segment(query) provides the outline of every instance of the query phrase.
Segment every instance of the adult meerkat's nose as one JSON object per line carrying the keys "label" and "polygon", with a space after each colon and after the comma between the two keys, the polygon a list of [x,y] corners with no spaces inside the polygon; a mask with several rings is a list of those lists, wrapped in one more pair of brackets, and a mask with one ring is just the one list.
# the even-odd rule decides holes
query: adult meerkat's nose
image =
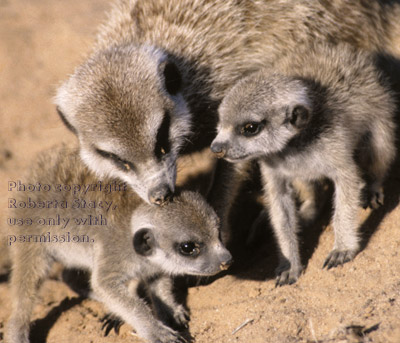
{"label": "adult meerkat's nose", "polygon": [[162,185],[150,190],[148,195],[149,199],[152,204],[161,205],[162,205],[166,202],[171,200],[173,196],[173,190],[168,186],[170,185],[164,184],[166,185]]}

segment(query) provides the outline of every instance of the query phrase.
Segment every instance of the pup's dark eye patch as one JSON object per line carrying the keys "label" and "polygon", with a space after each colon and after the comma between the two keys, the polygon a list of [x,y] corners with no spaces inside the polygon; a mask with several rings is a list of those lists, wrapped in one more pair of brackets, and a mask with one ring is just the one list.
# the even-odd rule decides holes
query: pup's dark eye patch
{"label": "pup's dark eye patch", "polygon": [[109,152],[96,148],[95,150],[98,154],[104,158],[111,160],[116,166],[122,170],[127,171],[134,171],[135,167],[133,163],[128,161],[121,158],[117,155],[113,153]]}
{"label": "pup's dark eye patch", "polygon": [[154,150],[154,154],[159,161],[162,157],[162,156],[170,152],[170,142],[169,138],[170,122],[170,112],[166,111],[162,122],[158,130],[156,138],[156,142]]}

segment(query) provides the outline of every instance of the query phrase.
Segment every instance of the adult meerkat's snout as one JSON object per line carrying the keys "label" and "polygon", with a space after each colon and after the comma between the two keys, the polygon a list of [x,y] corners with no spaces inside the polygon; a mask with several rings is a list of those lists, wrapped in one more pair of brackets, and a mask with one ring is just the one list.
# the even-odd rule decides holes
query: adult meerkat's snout
{"label": "adult meerkat's snout", "polygon": [[167,184],[161,184],[154,188],[149,191],[148,196],[150,203],[157,205],[162,205],[169,201],[173,199],[174,190],[173,186],[172,188]]}

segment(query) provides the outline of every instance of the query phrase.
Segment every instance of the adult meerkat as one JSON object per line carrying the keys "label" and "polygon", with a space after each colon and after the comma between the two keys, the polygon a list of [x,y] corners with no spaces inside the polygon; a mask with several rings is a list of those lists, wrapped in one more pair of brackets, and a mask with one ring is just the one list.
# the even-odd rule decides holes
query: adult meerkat
{"label": "adult meerkat", "polygon": [[[337,42],[346,41],[364,49],[392,52],[397,45],[391,43],[397,24],[394,13],[400,13],[400,5],[377,2],[366,5],[361,1],[350,2],[339,0],[331,2],[302,0],[294,2],[270,1],[237,1],[179,0],[172,2],[161,0],[121,0],[116,3],[106,23],[101,27],[92,53],[59,89],[55,100],[59,113],[66,124],[79,138],[82,157],[88,167],[100,176],[109,175],[125,180],[146,202],[161,205],[175,192],[176,161],[179,154],[208,147],[215,136],[218,106],[227,89],[245,74],[258,69],[267,62],[271,63],[283,55],[294,53],[299,45],[307,45],[316,40]],[[225,227],[227,212],[243,174],[231,172],[232,166],[220,161],[216,171],[210,199],[221,219],[222,226]],[[225,186],[227,179],[231,180],[229,186]],[[341,13],[353,13],[343,17]]]}
{"label": "adult meerkat", "polygon": [[394,134],[395,126],[394,121],[395,101],[386,81],[375,66],[374,57],[345,45],[334,47],[320,45],[301,50],[297,54],[280,60],[272,67],[255,73],[238,82],[224,99],[219,110],[220,120],[217,136],[210,147],[214,153],[232,162],[258,158],[265,187],[265,204],[268,208],[281,253],[281,260],[277,272],[277,285],[296,282],[302,269],[296,232],[298,225],[292,187],[293,180],[311,181],[326,178],[332,179],[335,187],[333,223],[335,243],[324,264],[328,269],[352,260],[360,247],[357,232],[357,207],[365,204],[375,208],[383,202],[382,181],[395,155]]}
{"label": "adult meerkat", "polygon": [[[6,331],[6,343],[29,343],[29,327],[35,296],[53,261],[59,261],[68,267],[82,268],[91,271],[91,285],[94,297],[102,302],[115,314],[133,327],[139,335],[150,342],[181,343],[186,341],[178,332],[168,327],[155,317],[150,308],[137,294],[137,287],[142,283],[148,285],[157,301],[163,302],[173,313],[171,314],[177,325],[186,325],[189,316],[183,306],[176,303],[172,294],[171,275],[183,274],[200,275],[214,275],[231,264],[231,256],[218,239],[218,218],[212,208],[197,193],[183,192],[165,206],[155,208],[145,203],[131,191],[108,193],[104,191],[72,192],[58,191],[56,185],[97,185],[99,180],[82,163],[77,150],[63,147],[41,156],[37,164],[33,169],[27,182],[51,185],[51,190],[29,193],[29,199],[25,192],[16,192],[16,204],[29,201],[31,209],[19,204],[12,214],[19,218],[31,218],[33,223],[29,226],[25,225],[8,235],[13,261],[11,281],[13,307]],[[56,221],[41,226],[40,218],[53,218],[57,215],[70,220],[67,225],[57,225]],[[83,225],[79,218],[99,216],[101,213],[106,223]],[[96,202],[97,207],[76,207],[76,201],[88,203]],[[101,205],[111,201],[114,205],[108,212]],[[103,184],[111,184],[113,179],[103,179]],[[41,209],[40,203],[47,205]]]}

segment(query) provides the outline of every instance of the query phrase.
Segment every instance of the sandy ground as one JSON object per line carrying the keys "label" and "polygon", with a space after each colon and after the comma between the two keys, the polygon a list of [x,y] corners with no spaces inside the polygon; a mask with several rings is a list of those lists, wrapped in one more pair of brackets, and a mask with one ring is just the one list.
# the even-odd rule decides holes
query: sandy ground
{"label": "sandy ground", "polygon": [[[270,231],[259,233],[255,243],[235,253],[236,264],[228,274],[204,285],[190,286],[185,301],[191,313],[190,332],[196,343],[222,342],[270,343],[301,342],[369,342],[400,343],[400,210],[399,206],[400,166],[397,162],[386,184],[386,205],[377,211],[361,210],[363,248],[354,261],[331,271],[322,270],[321,266],[333,243],[333,233],[329,224],[329,210],[312,226],[302,231],[302,253],[307,269],[295,285],[275,288],[274,273],[277,261],[275,244]],[[8,193],[7,181],[20,179],[38,151],[62,141],[69,143],[75,142],[75,137],[66,130],[57,116],[51,100],[57,86],[70,73],[88,51],[98,25],[105,17],[104,13],[109,6],[107,0],[63,1],[41,0],[0,0],[0,180],[0,221],[3,232],[10,229],[6,226]],[[106,312],[105,308],[95,301],[81,298],[56,277],[44,283],[33,317],[32,343],[53,342],[141,342],[126,323],[122,326],[118,336],[113,332],[103,338],[100,319]],[[7,282],[7,269],[1,261],[0,286],[0,341],[3,340],[4,326],[10,311],[10,292]],[[251,208],[235,221],[239,233],[246,230],[255,213]],[[5,240],[1,239],[0,260],[6,255]]]}

